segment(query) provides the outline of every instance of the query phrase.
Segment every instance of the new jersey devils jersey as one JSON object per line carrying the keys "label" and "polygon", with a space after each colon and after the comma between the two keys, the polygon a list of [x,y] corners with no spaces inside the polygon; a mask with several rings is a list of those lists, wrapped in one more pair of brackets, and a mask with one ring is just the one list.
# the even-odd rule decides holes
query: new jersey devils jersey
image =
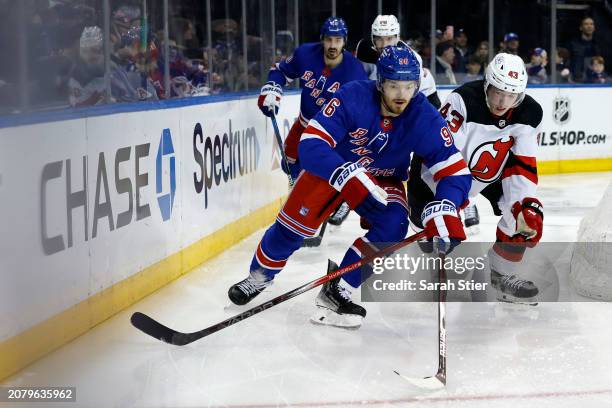
{"label": "new jersey devils jersey", "polygon": [[366,79],[366,74],[360,62],[349,52],[344,50],[342,62],[337,67],[330,69],[325,65],[323,45],[319,43],[307,43],[302,45],[295,50],[292,56],[274,65],[268,74],[268,80],[275,82],[283,86],[299,77],[301,89],[300,122],[305,127],[309,121],[334,94],[342,85],[350,81]]}
{"label": "new jersey devils jersey", "polygon": [[346,162],[360,162],[373,176],[386,177],[394,177],[406,181],[412,152],[420,156],[432,171],[432,177],[438,184],[436,199],[450,199],[458,208],[466,201],[471,179],[464,160],[452,142],[452,137],[443,119],[422,93],[417,93],[402,114],[396,117],[385,117],[381,115],[380,98],[375,81],[366,80],[352,82],[343,86],[318,114],[312,119],[302,135],[299,147],[299,157],[304,169],[328,181],[335,169]]}
{"label": "new jersey devils jersey", "polygon": [[[492,114],[487,106],[484,89],[484,79],[468,83],[454,90],[449,96],[439,112],[446,120],[454,138],[454,144],[462,154],[472,175],[472,185],[469,197],[477,196],[488,184],[501,180],[503,191],[503,196],[499,205],[504,215],[508,217],[509,222],[513,221],[509,210],[514,202],[521,201],[526,197],[535,197],[538,181],[536,161],[537,137],[542,117],[542,107],[528,94],[519,106],[510,110],[503,116],[499,117]],[[433,187],[434,181],[430,171],[423,167],[423,180]],[[515,233],[511,228],[504,233]]]}

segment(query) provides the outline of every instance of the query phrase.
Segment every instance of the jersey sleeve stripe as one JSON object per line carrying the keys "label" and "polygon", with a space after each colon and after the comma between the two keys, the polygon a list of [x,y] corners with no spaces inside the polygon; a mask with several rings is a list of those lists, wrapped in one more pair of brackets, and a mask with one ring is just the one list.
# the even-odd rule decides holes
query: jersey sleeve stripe
{"label": "jersey sleeve stripe", "polygon": [[431,174],[435,174],[442,169],[449,166],[450,165],[460,161],[463,161],[463,157],[460,152],[456,152],[450,156],[445,160],[439,162],[431,166],[430,169]]}
{"label": "jersey sleeve stripe", "polygon": [[522,176],[526,178],[535,184],[538,184],[538,178],[537,174],[530,171],[518,165],[516,166],[509,167],[503,170],[502,176],[502,180],[503,179],[513,176]]}
{"label": "jersey sleeve stripe", "polygon": [[434,183],[445,177],[451,176],[468,175],[470,174],[469,170],[464,160],[462,158],[461,160],[441,169],[433,175]]}
{"label": "jersey sleeve stripe", "polygon": [[306,128],[308,126],[309,120],[305,118],[301,111],[299,112],[299,116],[298,118],[302,127]]}
{"label": "jersey sleeve stripe", "polygon": [[336,141],[321,127],[315,119],[311,119],[307,127],[304,131],[302,135],[300,140],[305,140],[315,138],[321,139],[322,140],[329,144],[332,148],[336,148]]}
{"label": "jersey sleeve stripe", "polygon": [[520,162],[527,166],[531,167],[536,168],[537,164],[536,162],[536,158],[531,156],[527,156],[517,155],[515,153],[514,157]]}
{"label": "jersey sleeve stripe", "polygon": [[502,179],[515,175],[522,176],[526,178],[535,184],[539,183],[538,182],[537,170],[536,157],[515,155],[511,155],[507,165],[502,174]]}

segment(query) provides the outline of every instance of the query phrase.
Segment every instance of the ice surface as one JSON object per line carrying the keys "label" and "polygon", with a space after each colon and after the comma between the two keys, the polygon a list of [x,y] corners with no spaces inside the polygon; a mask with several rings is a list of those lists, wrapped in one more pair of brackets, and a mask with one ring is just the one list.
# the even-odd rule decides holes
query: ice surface
{"label": "ice surface", "polygon": [[[182,348],[161,343],[132,328],[128,317],[135,311],[141,311],[181,331],[196,331],[246,309],[228,305],[227,287],[244,277],[263,229],[198,269],[142,301],[5,381],[4,386],[77,386],[77,402],[65,406],[114,407],[349,407],[593,407],[612,407],[612,303],[543,303],[536,307],[488,303],[451,303],[447,305],[448,383],[445,391],[434,394],[421,392],[392,372],[396,369],[409,376],[432,376],[437,368],[436,303],[365,303],[368,314],[360,330],[345,330],[309,324],[316,289],[190,345]],[[545,208],[544,241],[573,241],[581,217],[597,203],[612,176],[611,172],[541,177],[539,194]],[[269,299],[324,274],[327,257],[339,262],[346,248],[361,232],[354,214],[340,227],[329,226],[321,247],[298,250],[273,286],[259,298]],[[481,216],[480,234],[469,238],[474,241],[494,241],[496,220],[486,200],[478,199]]]}

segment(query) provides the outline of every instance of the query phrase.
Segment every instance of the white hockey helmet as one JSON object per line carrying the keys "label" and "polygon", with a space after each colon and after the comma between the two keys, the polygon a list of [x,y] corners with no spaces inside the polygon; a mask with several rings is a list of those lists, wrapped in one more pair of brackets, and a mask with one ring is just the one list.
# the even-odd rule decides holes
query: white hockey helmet
{"label": "white hockey helmet", "polygon": [[519,94],[519,96],[513,107],[518,106],[524,98],[526,88],[528,79],[524,63],[520,56],[504,53],[499,53],[493,59],[486,68],[484,84],[485,96],[490,85],[500,90],[512,93]]}
{"label": "white hockey helmet", "polygon": [[95,47],[102,47],[103,43],[103,34],[101,29],[97,26],[86,26],[83,30],[79,41],[80,49],[83,49]]}
{"label": "white hockey helmet", "polygon": [[397,19],[394,15],[378,15],[375,19],[371,27],[371,36],[372,44],[374,44],[374,36],[382,37],[389,36],[396,36],[399,38],[400,31],[400,27],[399,23]]}
{"label": "white hockey helmet", "polygon": [[86,26],[81,35],[79,43],[79,54],[82,60],[89,65],[98,65],[102,63],[104,59],[103,48],[103,34],[101,29],[97,26]]}

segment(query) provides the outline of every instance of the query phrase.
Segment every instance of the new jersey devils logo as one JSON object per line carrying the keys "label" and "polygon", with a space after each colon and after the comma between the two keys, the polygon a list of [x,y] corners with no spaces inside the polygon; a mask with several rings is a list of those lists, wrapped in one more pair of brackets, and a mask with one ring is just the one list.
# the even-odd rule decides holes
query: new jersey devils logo
{"label": "new jersey devils logo", "polygon": [[514,145],[514,138],[510,136],[494,141],[486,142],[477,147],[471,155],[468,165],[474,179],[484,183],[491,183],[497,180],[500,176],[504,165],[507,159],[509,150]]}

